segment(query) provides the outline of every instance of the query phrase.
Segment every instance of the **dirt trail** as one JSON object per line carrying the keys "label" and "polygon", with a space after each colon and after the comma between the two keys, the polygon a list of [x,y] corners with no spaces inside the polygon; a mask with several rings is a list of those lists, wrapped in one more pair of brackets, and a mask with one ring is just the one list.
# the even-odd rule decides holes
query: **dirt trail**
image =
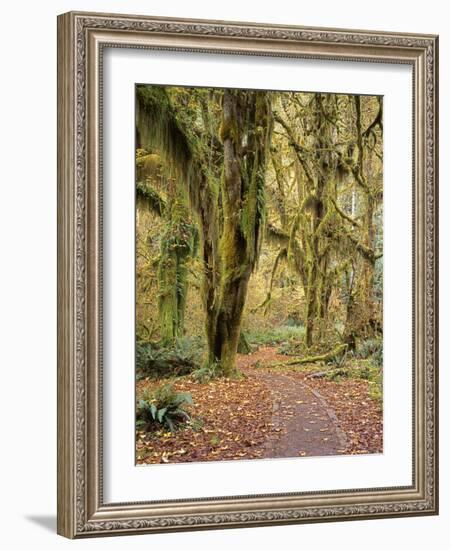
{"label": "dirt trail", "polygon": [[346,446],[346,438],[340,427],[334,411],[320,394],[302,381],[286,373],[276,372],[258,368],[258,365],[263,365],[279,360],[285,360],[284,356],[277,355],[275,348],[261,348],[256,352],[246,356],[239,356],[238,367],[249,377],[255,377],[266,384],[272,395],[272,422],[275,434],[269,438],[265,445],[265,455],[271,457],[325,456],[341,454]]}

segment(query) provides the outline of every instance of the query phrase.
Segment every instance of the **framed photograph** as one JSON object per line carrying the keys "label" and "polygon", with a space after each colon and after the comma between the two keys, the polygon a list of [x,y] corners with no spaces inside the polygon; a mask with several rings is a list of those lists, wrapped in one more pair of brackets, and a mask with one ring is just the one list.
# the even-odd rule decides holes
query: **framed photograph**
{"label": "framed photograph", "polygon": [[58,17],[58,533],[72,539],[80,537],[438,514],[437,270],[438,202],[437,184],[438,36],[71,12]]}

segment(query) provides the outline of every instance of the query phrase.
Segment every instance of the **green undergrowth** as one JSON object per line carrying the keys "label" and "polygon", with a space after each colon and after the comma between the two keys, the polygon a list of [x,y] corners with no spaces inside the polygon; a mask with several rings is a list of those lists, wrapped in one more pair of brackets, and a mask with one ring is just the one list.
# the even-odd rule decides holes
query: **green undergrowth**
{"label": "green undergrowth", "polygon": [[185,408],[193,404],[191,393],[183,393],[175,391],[172,383],[166,383],[152,392],[144,391],[142,397],[137,404],[136,417],[136,424],[137,428],[148,432],[162,428],[173,432],[191,419]]}
{"label": "green undergrowth", "polygon": [[217,362],[210,365],[206,365],[196,369],[191,373],[193,379],[197,382],[202,384],[207,383],[223,375],[223,371],[220,366]]}
{"label": "green undergrowth", "polygon": [[367,380],[369,387],[369,395],[371,398],[380,402],[382,401],[383,387],[383,376],[382,369],[378,363],[372,358],[362,360],[356,359],[339,368],[331,369],[325,374],[324,378],[340,383],[350,379],[354,379]]}
{"label": "green undergrowth", "polygon": [[148,342],[140,342],[136,344],[136,376],[138,380],[145,378],[157,378],[157,379],[188,375],[200,367],[202,363],[204,352],[204,344],[201,338],[197,337],[184,337],[176,340],[170,345],[163,345],[162,343]]}
{"label": "green undergrowth", "polygon": [[305,331],[304,327],[300,326],[283,325],[280,326],[262,330],[251,330],[246,333],[246,337],[249,343],[255,346],[284,345],[301,341],[304,337]]}
{"label": "green undergrowth", "polygon": [[381,368],[383,365],[383,342],[382,338],[372,338],[370,339],[362,340],[358,343],[355,354],[358,358],[366,359],[370,358],[372,362],[376,365]]}

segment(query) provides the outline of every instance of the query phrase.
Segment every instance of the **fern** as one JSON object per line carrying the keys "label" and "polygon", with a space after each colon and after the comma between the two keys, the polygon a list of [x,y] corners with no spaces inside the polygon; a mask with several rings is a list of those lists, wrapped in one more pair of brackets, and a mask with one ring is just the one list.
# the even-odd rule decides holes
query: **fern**
{"label": "fern", "polygon": [[138,402],[136,416],[136,427],[145,431],[151,431],[159,427],[163,427],[172,432],[176,430],[181,424],[190,420],[190,416],[183,406],[193,405],[192,397],[190,393],[183,393],[174,391],[172,384],[166,384],[159,388],[151,396],[146,396]]}

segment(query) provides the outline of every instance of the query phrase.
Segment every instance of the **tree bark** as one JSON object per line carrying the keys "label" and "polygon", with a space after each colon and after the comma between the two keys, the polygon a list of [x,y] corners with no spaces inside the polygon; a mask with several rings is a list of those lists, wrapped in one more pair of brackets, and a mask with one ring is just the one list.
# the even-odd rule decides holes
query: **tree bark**
{"label": "tree bark", "polygon": [[224,151],[221,191],[223,222],[218,250],[219,268],[219,285],[215,287],[214,297],[207,318],[207,333],[209,348],[209,361],[219,363],[226,376],[233,376],[236,372],[235,362],[241,327],[242,316],[246,298],[249,279],[258,259],[261,234],[263,226],[263,209],[266,155],[270,129],[270,106],[267,96],[264,92],[246,92],[225,90],[223,98],[221,134]]}

